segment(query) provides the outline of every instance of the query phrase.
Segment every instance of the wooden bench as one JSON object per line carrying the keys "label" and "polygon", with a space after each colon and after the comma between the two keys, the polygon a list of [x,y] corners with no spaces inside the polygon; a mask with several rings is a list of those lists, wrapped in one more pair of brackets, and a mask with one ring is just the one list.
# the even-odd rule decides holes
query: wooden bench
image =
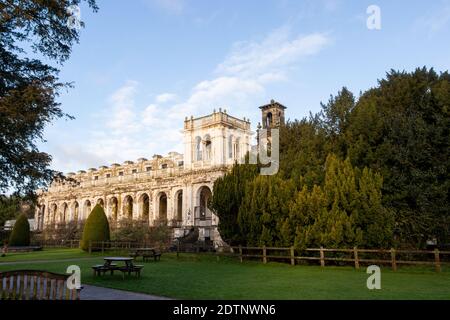
{"label": "wooden bench", "polygon": [[94,276],[98,275],[99,276],[103,274],[103,276],[106,272],[110,271],[111,275],[113,275],[114,271],[114,270],[118,270],[118,269],[116,264],[112,264],[108,265],[109,266],[98,264],[100,265],[96,265],[92,266],[93,272],[94,272]]}
{"label": "wooden bench", "polygon": [[124,277],[125,273],[128,273],[128,275],[132,275],[130,274],[133,273],[138,277],[140,277],[140,273],[144,266],[142,265],[134,265],[130,267],[125,266],[123,267],[119,267],[118,270],[120,270],[123,274]]}
{"label": "wooden bench", "polygon": [[148,252],[143,254],[143,261],[145,262],[149,260],[147,259],[153,258],[155,262],[156,261],[159,261],[161,256],[161,253],[156,251],[156,250],[151,251],[153,252]]}
{"label": "wooden bench", "polygon": [[13,271],[0,272],[0,300],[79,300],[81,288],[77,289],[69,289],[67,286],[67,281],[70,275],[64,274],[59,274],[45,271],[35,270],[17,270]]}
{"label": "wooden bench", "polygon": [[155,260],[153,261],[159,261],[161,256],[161,253],[153,249],[136,249],[130,251],[129,256],[134,258],[135,259],[140,256],[142,256],[142,261],[145,262],[152,258]]}

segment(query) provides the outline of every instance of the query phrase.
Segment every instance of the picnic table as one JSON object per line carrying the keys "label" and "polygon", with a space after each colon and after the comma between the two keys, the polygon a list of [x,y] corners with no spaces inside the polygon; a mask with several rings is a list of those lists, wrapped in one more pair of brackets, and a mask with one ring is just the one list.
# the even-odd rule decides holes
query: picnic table
{"label": "picnic table", "polygon": [[162,253],[158,252],[155,248],[135,248],[130,250],[130,256],[134,258],[141,256],[143,261],[147,261],[149,258],[153,258],[155,262],[156,261],[160,260],[161,254]]}
{"label": "picnic table", "polygon": [[[96,265],[92,267],[94,272],[94,276],[97,275],[103,275],[109,271],[113,275],[115,270],[122,272],[123,278],[126,272],[130,276],[132,272],[136,274],[136,276],[140,277],[140,272],[144,265],[139,265],[133,264],[134,258],[130,257],[104,257],[105,264],[101,265]],[[122,262],[122,265],[118,266],[115,262]]]}

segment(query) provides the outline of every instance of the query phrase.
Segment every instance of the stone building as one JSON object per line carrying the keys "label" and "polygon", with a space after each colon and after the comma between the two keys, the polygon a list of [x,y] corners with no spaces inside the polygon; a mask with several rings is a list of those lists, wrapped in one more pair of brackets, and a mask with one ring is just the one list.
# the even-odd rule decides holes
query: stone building
{"label": "stone building", "polygon": [[[214,181],[223,175],[236,161],[240,161],[251,148],[251,131],[249,119],[237,119],[221,109],[209,115],[197,118],[191,117],[185,119],[183,133],[184,155],[172,151],[166,156],[154,155],[151,159],[141,158],[136,161],[126,161],[122,164],[114,164],[67,174],[71,181],[53,182],[47,191],[40,192],[35,217],[38,229],[42,229],[51,224],[85,220],[96,203],[103,206],[109,220],[114,223],[124,218],[138,219],[147,222],[151,225],[166,224],[173,227],[175,237],[183,235],[185,230],[198,227],[200,240],[209,239],[219,244],[221,240],[217,230],[218,218],[207,207],[207,203],[212,194]],[[281,110],[284,121],[284,109],[279,109],[276,102],[271,101],[276,111]],[[263,110],[263,117],[266,122],[268,108]],[[277,118],[282,115],[277,113]]]}

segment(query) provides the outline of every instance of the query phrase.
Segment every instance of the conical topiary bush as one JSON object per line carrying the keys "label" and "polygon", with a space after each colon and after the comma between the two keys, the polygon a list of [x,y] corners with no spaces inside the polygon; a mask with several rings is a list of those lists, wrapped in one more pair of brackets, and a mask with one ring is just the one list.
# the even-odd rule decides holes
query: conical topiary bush
{"label": "conical topiary bush", "polygon": [[83,231],[82,239],[80,243],[81,250],[88,251],[89,249],[89,242],[106,241],[110,241],[110,232],[108,220],[102,207],[98,203],[93,209],[90,214],[85,223]]}
{"label": "conical topiary bush", "polygon": [[25,214],[21,214],[17,219],[14,225],[12,232],[10,236],[9,243],[10,246],[29,246],[30,244],[30,227],[27,216]]}

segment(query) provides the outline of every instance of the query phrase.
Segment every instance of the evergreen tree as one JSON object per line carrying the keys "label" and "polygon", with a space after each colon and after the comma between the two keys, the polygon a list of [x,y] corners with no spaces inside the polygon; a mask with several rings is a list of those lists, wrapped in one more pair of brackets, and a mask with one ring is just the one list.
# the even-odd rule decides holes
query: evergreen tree
{"label": "evergreen tree", "polygon": [[82,238],[80,245],[81,249],[85,251],[89,250],[89,245],[90,241],[96,242],[101,241],[110,241],[110,232],[109,223],[103,208],[100,204],[97,204],[92,210],[88,217],[84,226]]}
{"label": "evergreen tree", "polygon": [[219,218],[218,228],[222,238],[226,242],[231,245],[239,244],[243,241],[242,237],[243,235],[237,222],[239,207],[245,194],[245,186],[247,182],[252,180],[258,174],[258,169],[256,165],[252,165],[246,164],[240,165],[236,163],[233,167],[231,171],[215,181],[213,188],[213,195],[211,200],[209,206]]}
{"label": "evergreen tree", "polygon": [[383,204],[394,210],[396,224],[395,233],[398,241],[421,247],[425,245],[426,240],[435,237],[442,243],[450,241],[450,203],[449,195],[450,181],[449,177],[450,167],[450,75],[446,72],[439,75],[432,69],[421,68],[411,73],[391,71],[385,79],[379,81],[379,85],[362,95],[352,113],[346,136],[350,157],[358,167],[366,166],[380,172],[383,177]]}
{"label": "evergreen tree", "polygon": [[30,244],[30,227],[27,216],[25,214],[21,214],[17,219],[14,225],[12,232],[10,236],[9,243],[10,246],[29,246]]}

